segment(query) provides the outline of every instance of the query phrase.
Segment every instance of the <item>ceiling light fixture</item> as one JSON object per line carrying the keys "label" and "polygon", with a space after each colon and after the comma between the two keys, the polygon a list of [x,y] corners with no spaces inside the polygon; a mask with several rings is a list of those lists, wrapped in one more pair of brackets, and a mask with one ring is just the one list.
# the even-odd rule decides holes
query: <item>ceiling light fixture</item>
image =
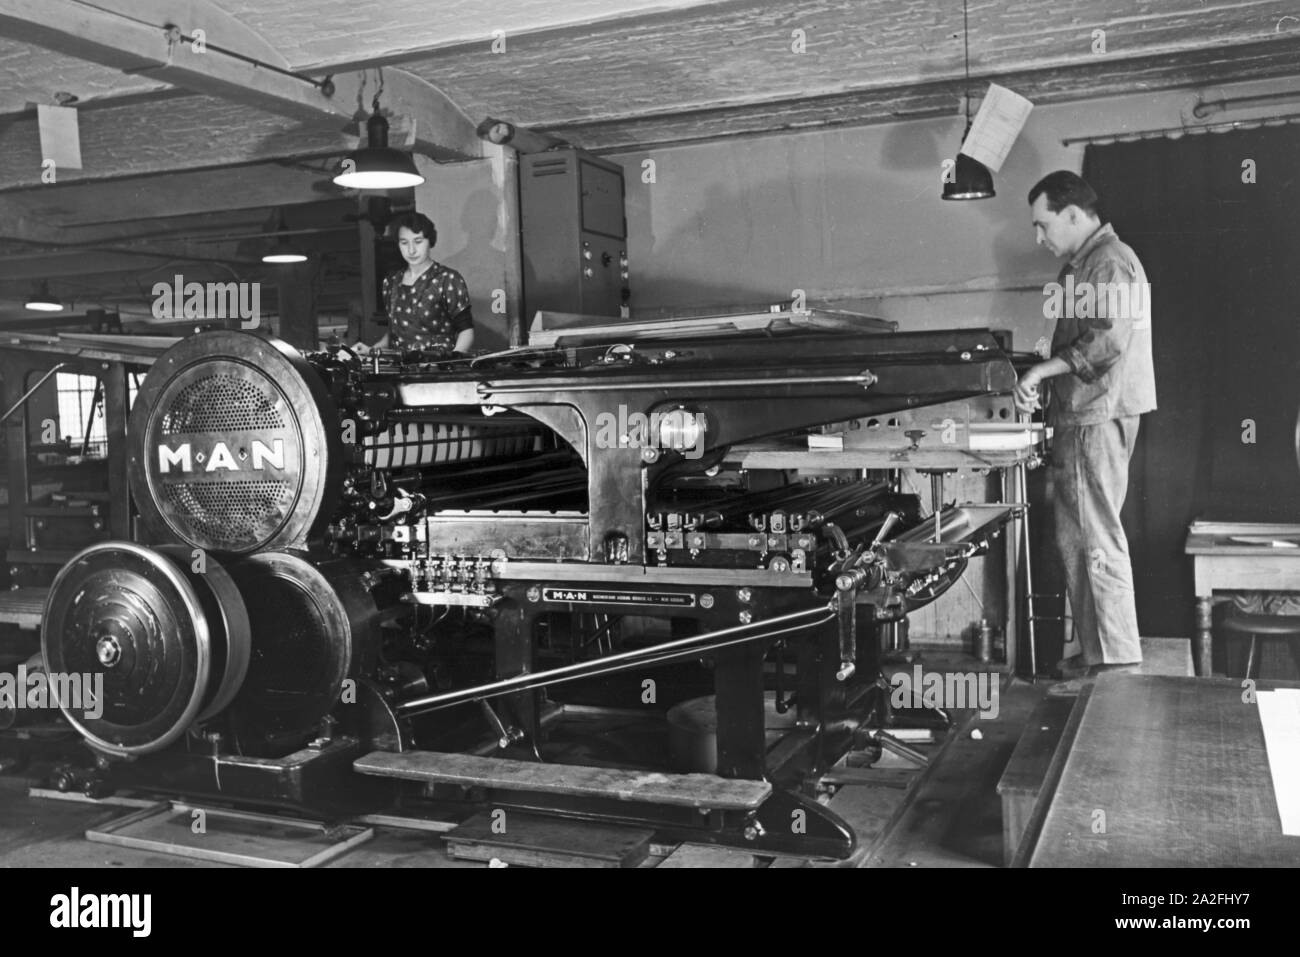
{"label": "ceiling light fixture", "polygon": [[[996,195],[993,182],[992,174],[986,166],[959,150],[951,178],[945,178],[942,196],[943,200],[970,200],[991,198]],[[965,84],[964,95],[966,123],[962,139],[963,144],[971,128],[969,85],[970,81],[969,54],[968,0],[963,0]]]}
{"label": "ceiling light fixture", "polygon": [[261,262],[271,264],[285,264],[305,262],[308,257],[289,248],[287,243],[281,241],[273,251],[263,255]]}
{"label": "ceiling light fixture", "polygon": [[410,153],[389,147],[388,142],[389,123],[380,113],[380,96],[383,91],[382,71],[380,71],[380,85],[372,103],[372,114],[367,121],[368,145],[350,154],[344,159],[341,172],[332,179],[335,184],[345,188],[368,190],[378,190],[408,188],[425,182],[425,178],[419,173]]}
{"label": "ceiling light fixture", "polygon": [[282,208],[277,208],[273,229],[270,234],[277,234],[278,238],[274,246],[260,257],[263,263],[274,264],[281,264],[305,262],[308,257],[296,248],[282,235],[286,231],[285,222]]}
{"label": "ceiling light fixture", "polygon": [[43,280],[37,286],[35,294],[29,297],[25,304],[25,308],[34,311],[55,312],[64,311],[64,305],[58,298],[50,293],[47,281]]}

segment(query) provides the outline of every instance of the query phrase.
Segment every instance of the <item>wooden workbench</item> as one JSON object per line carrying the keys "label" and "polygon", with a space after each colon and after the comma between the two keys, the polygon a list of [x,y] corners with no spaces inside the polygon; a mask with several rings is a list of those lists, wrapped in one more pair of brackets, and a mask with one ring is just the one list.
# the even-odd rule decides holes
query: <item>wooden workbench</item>
{"label": "wooden workbench", "polygon": [[[1300,837],[1283,836],[1257,704],[1244,702],[1241,680],[1103,673],[1084,704],[1082,717],[1029,862],[1031,867],[1300,867]],[[1296,683],[1258,681],[1258,690],[1300,686]]]}

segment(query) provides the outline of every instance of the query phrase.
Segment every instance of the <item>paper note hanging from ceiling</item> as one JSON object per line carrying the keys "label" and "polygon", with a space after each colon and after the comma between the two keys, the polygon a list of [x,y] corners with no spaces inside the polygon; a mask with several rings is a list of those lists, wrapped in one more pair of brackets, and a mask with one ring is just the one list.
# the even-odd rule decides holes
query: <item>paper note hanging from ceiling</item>
{"label": "paper note hanging from ceiling", "polygon": [[999,171],[1024,125],[1033,106],[1032,102],[1016,93],[995,84],[991,84],[961,148],[960,152],[981,163],[995,173]]}
{"label": "paper note hanging from ceiling", "polygon": [[65,169],[82,170],[77,111],[72,107],[38,105],[38,123],[43,161],[54,160],[56,172]]}
{"label": "paper note hanging from ceiling", "polygon": [[1300,836],[1300,689],[1281,689],[1274,691],[1257,692],[1257,703],[1282,831],[1284,835]]}

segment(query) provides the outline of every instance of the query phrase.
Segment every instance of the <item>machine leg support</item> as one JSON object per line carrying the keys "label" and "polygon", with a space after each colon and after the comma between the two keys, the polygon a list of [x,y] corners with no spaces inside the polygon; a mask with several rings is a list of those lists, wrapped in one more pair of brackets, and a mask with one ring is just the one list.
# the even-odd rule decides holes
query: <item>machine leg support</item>
{"label": "machine leg support", "polygon": [[759,853],[771,853],[846,859],[852,854],[856,846],[856,836],[850,827],[832,811],[812,798],[788,790],[776,790],[763,804],[744,831],[744,847]]}

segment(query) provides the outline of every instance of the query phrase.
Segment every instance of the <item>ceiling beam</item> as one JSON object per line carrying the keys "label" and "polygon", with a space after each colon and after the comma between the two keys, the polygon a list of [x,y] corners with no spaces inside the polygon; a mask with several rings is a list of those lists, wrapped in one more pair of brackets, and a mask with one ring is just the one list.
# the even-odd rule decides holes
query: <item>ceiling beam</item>
{"label": "ceiling beam", "polygon": [[[64,248],[41,245],[24,255],[6,257],[0,264],[0,282],[12,281],[17,282],[29,281],[33,275],[48,279],[62,277],[82,277],[94,273],[139,272],[167,262],[241,265],[232,255],[215,255],[212,247],[189,253],[183,244],[173,243],[170,248],[148,247],[122,248],[108,245],[84,247]],[[260,259],[248,258],[241,264],[247,267],[263,268]]]}
{"label": "ceiling beam", "polygon": [[[129,103],[79,111],[79,130],[84,170],[55,170],[55,184],[45,182],[36,115],[0,118],[0,153],[7,161],[0,165],[0,194],[14,190],[63,188],[67,184],[152,176],[182,170],[199,170],[286,159],[308,160],[338,157],[355,148],[359,138],[319,124],[307,124],[212,97],[187,94],[143,104],[134,99]],[[410,128],[401,124],[394,129],[400,135]]]}
{"label": "ceiling beam", "polygon": [[[181,232],[186,218],[198,221],[215,213],[225,214],[239,210],[258,210],[347,198],[329,179],[323,169],[318,178],[305,174],[301,166],[263,163],[208,170],[197,170],[133,177],[109,183],[71,183],[0,194],[0,242],[8,238],[56,245],[92,239],[110,243],[117,238],[129,238],[139,220],[166,218]],[[104,227],[85,232],[77,227]]]}
{"label": "ceiling beam", "polygon": [[[129,14],[66,0],[8,0],[0,10],[0,36],[45,48],[306,123],[337,127],[368,116],[379,82],[377,71],[356,71],[334,75],[330,92],[301,77],[287,75],[288,63],[271,44],[208,0],[132,0]],[[412,133],[410,146],[438,161],[449,162],[482,157],[484,147],[468,117],[443,93],[427,81],[401,70],[384,70],[382,108],[402,120]],[[178,27],[182,41],[169,41],[166,26]],[[193,41],[203,30],[203,47]]]}
{"label": "ceiling beam", "polygon": [[9,312],[14,318],[0,318],[0,332],[23,330],[42,330],[70,326],[89,325],[97,321],[104,321],[105,315],[94,316],[83,313],[36,313],[23,309],[21,305],[16,310],[11,307],[0,312],[0,317]]}

